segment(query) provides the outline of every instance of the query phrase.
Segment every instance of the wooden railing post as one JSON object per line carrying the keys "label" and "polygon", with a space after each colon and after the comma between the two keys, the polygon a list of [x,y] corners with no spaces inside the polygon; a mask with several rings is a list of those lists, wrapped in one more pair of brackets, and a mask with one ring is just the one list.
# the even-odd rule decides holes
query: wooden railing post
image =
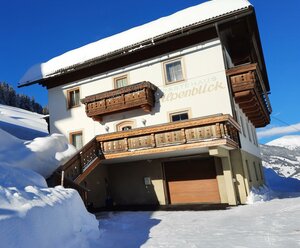
{"label": "wooden railing post", "polygon": [[155,148],[156,146],[155,135],[153,132],[151,135],[151,139],[152,147]]}
{"label": "wooden railing post", "polygon": [[61,173],[61,186],[64,186],[64,169]]}
{"label": "wooden railing post", "polygon": [[215,128],[216,126],[216,136],[217,138],[221,138],[222,136],[220,127],[220,123],[216,123]]}
{"label": "wooden railing post", "polygon": [[182,128],[181,131],[183,139],[183,143],[186,143],[187,142],[185,130],[186,129]]}
{"label": "wooden railing post", "polygon": [[128,139],[129,138],[124,138],[125,148],[126,152],[127,151],[129,150]]}

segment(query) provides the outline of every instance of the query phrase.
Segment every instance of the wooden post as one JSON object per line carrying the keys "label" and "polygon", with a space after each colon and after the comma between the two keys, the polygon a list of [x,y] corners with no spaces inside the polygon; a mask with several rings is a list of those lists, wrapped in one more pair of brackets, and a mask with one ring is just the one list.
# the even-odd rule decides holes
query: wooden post
{"label": "wooden post", "polygon": [[185,131],[184,127],[183,129],[182,127],[181,132],[183,138],[182,142],[183,140],[183,143],[186,143],[187,141]]}
{"label": "wooden post", "polygon": [[129,150],[128,139],[129,138],[124,138],[125,147],[125,151],[128,151]]}
{"label": "wooden post", "polygon": [[64,169],[61,174],[61,186],[64,186]]}
{"label": "wooden post", "polygon": [[222,136],[220,127],[220,123],[216,123],[216,136],[217,138],[221,138]]}
{"label": "wooden post", "polygon": [[151,141],[153,149],[155,146],[156,148],[155,135],[153,132],[151,135]]}

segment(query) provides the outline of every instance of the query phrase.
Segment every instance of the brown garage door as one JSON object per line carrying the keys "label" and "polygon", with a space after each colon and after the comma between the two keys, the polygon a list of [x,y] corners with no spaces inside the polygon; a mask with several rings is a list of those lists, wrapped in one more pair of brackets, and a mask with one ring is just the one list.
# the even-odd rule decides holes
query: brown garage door
{"label": "brown garage door", "polygon": [[166,179],[168,188],[169,198],[171,204],[193,203],[220,203],[220,198],[217,180],[216,177],[216,172],[213,159],[200,159],[196,160],[189,160],[168,162],[164,164],[165,172]]}

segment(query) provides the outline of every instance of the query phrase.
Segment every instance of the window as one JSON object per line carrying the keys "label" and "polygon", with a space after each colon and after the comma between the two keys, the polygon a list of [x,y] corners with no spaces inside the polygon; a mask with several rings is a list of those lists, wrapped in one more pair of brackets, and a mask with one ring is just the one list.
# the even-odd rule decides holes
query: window
{"label": "window", "polygon": [[258,142],[255,128],[253,127],[252,126],[252,131],[254,142],[255,145],[258,146]]}
{"label": "window", "polygon": [[125,126],[120,129],[123,131],[131,130],[132,128],[132,126]]}
{"label": "window", "polygon": [[70,141],[71,144],[77,148],[75,149],[79,149],[78,150],[82,148],[83,146],[82,136],[82,132],[80,131],[76,132],[74,132],[70,133],[69,137]]}
{"label": "window", "polygon": [[259,162],[259,167],[261,178],[262,181],[264,179],[263,174],[263,169],[261,164]]}
{"label": "window", "polygon": [[184,120],[185,120],[189,119],[189,116],[188,111],[184,111],[184,112],[171,113],[170,116],[170,121],[173,122]]}
{"label": "window", "polygon": [[127,75],[123,76],[122,76],[114,79],[114,84],[115,88],[120,88],[128,85],[128,80]]}
{"label": "window", "polygon": [[251,173],[248,162],[248,160],[246,160],[246,167],[249,179],[249,182],[252,182]]}
{"label": "window", "polygon": [[173,83],[184,80],[182,65],[182,61],[181,60],[178,60],[174,61],[168,62],[164,64],[165,75],[165,79],[167,84]]}
{"label": "window", "polygon": [[74,89],[67,91],[67,96],[68,108],[78,107],[80,104],[80,93],[79,88],[75,88],[77,89]]}
{"label": "window", "polygon": [[258,173],[257,169],[256,164],[257,163],[253,162],[254,169],[255,171],[256,181],[258,181]]}
{"label": "window", "polygon": [[242,134],[243,132],[244,137],[246,137],[244,120],[243,120],[242,116],[240,116],[240,120],[242,129]]}
{"label": "window", "polygon": [[135,125],[135,122],[133,121],[124,121],[116,125],[116,131],[127,131],[133,129]]}
{"label": "window", "polygon": [[250,142],[252,142],[251,135],[249,128],[249,123],[247,123],[246,126],[247,127],[247,131]]}

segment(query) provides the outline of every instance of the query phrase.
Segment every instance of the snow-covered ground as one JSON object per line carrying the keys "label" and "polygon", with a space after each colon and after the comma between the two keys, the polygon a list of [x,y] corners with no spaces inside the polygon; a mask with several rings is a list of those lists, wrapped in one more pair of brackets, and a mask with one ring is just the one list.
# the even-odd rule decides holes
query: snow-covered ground
{"label": "snow-covered ground", "polygon": [[[44,178],[50,175],[69,156],[75,152],[75,148],[69,145],[66,139],[61,135],[53,135],[46,137],[38,137],[36,136],[45,136],[47,128],[45,121],[41,119],[41,115],[27,111],[2,105],[0,107],[0,151],[0,247],[7,248],[30,248],[37,247],[41,248],[66,247],[74,247],[87,248],[92,240],[96,239],[99,235],[98,222],[94,216],[88,213],[79,195],[75,190],[61,188],[63,187],[48,188]],[[21,134],[26,131],[26,137],[37,137],[33,140],[27,141],[17,138],[12,134]],[[7,132],[3,130],[8,127]]]}
{"label": "snow-covered ground", "polygon": [[[13,135],[22,124],[12,122],[13,119],[23,122],[25,127],[31,126],[27,131],[32,136],[39,134],[33,130],[45,130],[45,122],[41,122],[40,116],[21,111],[15,111],[10,107],[0,106],[0,110],[2,115],[0,119],[10,123],[10,134],[0,128],[0,247],[9,248],[54,248],[87,248],[112,247],[116,248],[159,247],[258,247],[300,247],[300,181],[295,178],[286,178],[278,176],[271,167],[265,169],[265,177],[269,187],[258,189],[253,189],[248,199],[249,205],[234,207],[227,210],[213,211],[180,211],[132,212],[105,212],[97,214],[98,220],[91,214],[87,212],[77,192],[71,189],[65,189],[59,186],[54,188],[48,188],[44,178],[69,156],[74,150],[61,135],[54,135],[46,137],[38,137],[32,140],[22,140]],[[279,155],[273,154],[274,158]]]}
{"label": "snow-covered ground", "polygon": [[293,248],[300,247],[300,181],[296,179],[279,177],[273,170],[272,177],[267,172],[266,175],[268,182],[274,180],[280,182],[276,187],[277,191],[270,190],[270,187],[262,187],[259,189],[253,189],[248,198],[248,205],[242,206],[232,207],[227,210],[211,211],[174,211],[138,212],[112,212],[102,213],[98,214],[100,233],[100,238],[92,244],[91,248],[104,247],[108,248],[135,247],[176,247],[180,248],[185,247],[205,247],[214,248],[218,247],[243,248],[272,247],[288,247]]}
{"label": "snow-covered ground", "polygon": [[214,248],[221,247],[235,248],[286,247],[293,248],[300,247],[300,197],[296,198],[278,199],[266,202],[250,205],[235,207],[229,210],[211,211],[188,211],[168,212],[164,211],[150,212],[123,212],[102,214],[100,217],[100,238],[97,243],[93,243],[93,248],[101,247],[112,248],[131,247],[129,248],[146,247],[166,247],[190,248],[197,247]]}

